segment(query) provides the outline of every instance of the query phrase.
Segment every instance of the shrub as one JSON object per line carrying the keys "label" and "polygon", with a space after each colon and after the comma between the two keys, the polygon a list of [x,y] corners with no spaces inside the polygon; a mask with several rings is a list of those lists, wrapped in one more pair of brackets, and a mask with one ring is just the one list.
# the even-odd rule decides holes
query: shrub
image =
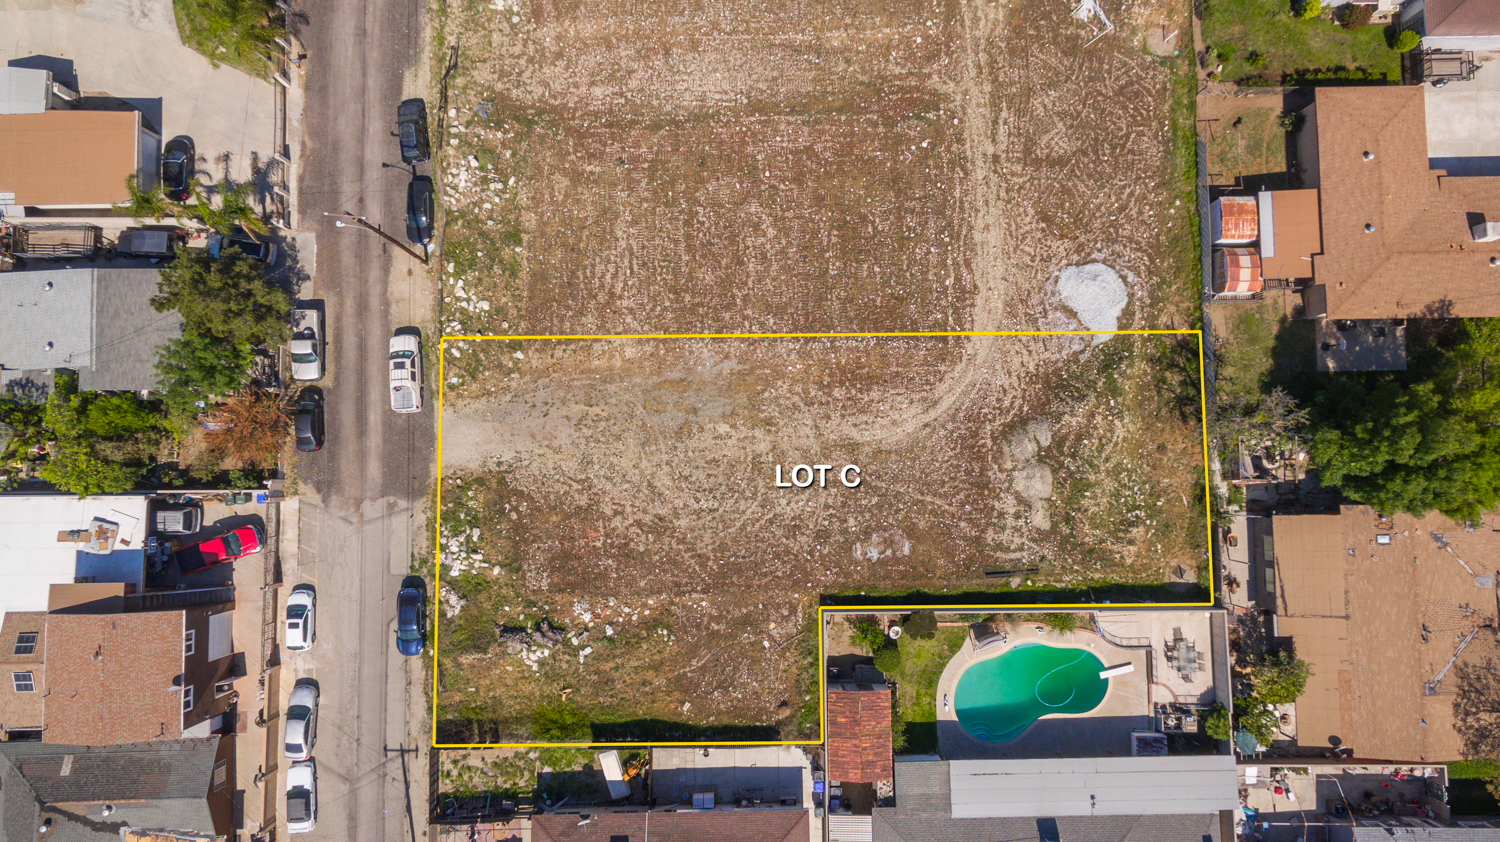
{"label": "shrub", "polygon": [[1275,737],[1275,733],[1279,723],[1277,714],[1265,700],[1254,695],[1235,700],[1235,721],[1237,725],[1247,731],[1263,746],[1269,746]]}
{"label": "shrub", "polygon": [[893,718],[891,725],[892,751],[893,754],[898,754],[905,750],[907,745],[906,723],[899,719]]}
{"label": "shrub", "polygon": [[1253,51],[1247,55],[1247,64],[1254,69],[1261,69],[1265,67],[1268,61],[1268,57],[1263,53],[1257,51]]}
{"label": "shrub", "polygon": [[[1305,123],[1306,115],[1301,111],[1288,111],[1281,114],[1278,118],[1278,125],[1285,133],[1295,133],[1301,130]],[[1307,410],[1295,410],[1301,413],[1299,417],[1291,422],[1300,424],[1305,423],[1307,416]],[[1290,413],[1294,411],[1290,404],[1281,417],[1286,420],[1291,420]],[[1273,395],[1282,391],[1278,388],[1273,390]],[[1287,403],[1292,404],[1289,397],[1285,399]]]}
{"label": "shrub", "polygon": [[1071,632],[1077,629],[1079,625],[1079,614],[1070,612],[1066,613],[1046,613],[1042,619],[1042,623],[1050,629],[1059,632]]}
{"label": "shrub", "polygon": [[887,640],[884,628],[874,620],[866,619],[854,624],[850,637],[850,641],[853,646],[871,654],[877,653]]}
{"label": "shrub", "polygon": [[1216,703],[1213,707],[1205,716],[1203,721],[1205,733],[1211,738],[1219,740],[1227,740],[1231,738],[1232,731],[1228,712],[1224,705]]}
{"label": "shrub", "polygon": [[285,441],[288,421],[274,395],[258,390],[248,390],[237,394],[209,416],[214,426],[205,435],[205,444],[218,456],[256,467],[274,465]]}
{"label": "shrub", "polygon": [[937,625],[935,613],[931,611],[918,611],[910,615],[902,626],[903,634],[914,639],[930,639],[935,636]]}
{"label": "shrub", "polygon": [[1403,53],[1408,52],[1417,47],[1420,41],[1420,36],[1415,32],[1411,30],[1403,30],[1395,37],[1392,47],[1395,51]]}
{"label": "shrub", "polygon": [[874,666],[883,673],[889,676],[899,671],[902,661],[901,649],[892,643],[881,648],[874,653]]}
{"label": "shrub", "polygon": [[1303,0],[1302,4],[1297,8],[1296,17],[1302,20],[1312,20],[1322,15],[1323,10],[1321,0]]}
{"label": "shrub", "polygon": [[1338,23],[1345,28],[1350,29],[1362,28],[1371,22],[1374,10],[1374,6],[1353,3],[1349,3],[1339,8]]}

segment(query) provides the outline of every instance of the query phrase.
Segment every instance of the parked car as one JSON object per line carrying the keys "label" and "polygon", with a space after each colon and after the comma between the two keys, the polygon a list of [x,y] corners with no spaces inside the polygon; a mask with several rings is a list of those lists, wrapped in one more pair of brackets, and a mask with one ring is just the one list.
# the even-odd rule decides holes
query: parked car
{"label": "parked car", "polygon": [[290,651],[306,651],[311,649],[316,639],[315,607],[316,601],[316,592],[309,585],[298,585],[292,589],[287,598],[285,624],[285,646]]}
{"label": "parked car", "polygon": [[422,371],[419,340],[417,336],[406,334],[397,334],[390,339],[388,360],[391,409],[399,413],[416,413],[422,410]]}
{"label": "parked car", "polygon": [[196,572],[246,556],[259,553],[264,546],[264,534],[258,526],[246,525],[232,531],[198,543],[178,548],[173,554],[180,570],[184,575]]}
{"label": "parked car", "polygon": [[302,390],[295,405],[295,413],[293,417],[297,450],[304,452],[314,452],[320,450],[324,443],[325,429],[324,425],[323,396],[321,390],[314,387],[309,387]]}
{"label": "parked car", "polygon": [[263,236],[259,239],[253,238],[242,229],[237,228],[229,235],[215,234],[209,235],[208,248],[212,257],[217,258],[222,257],[222,252],[234,247],[247,256],[268,265],[274,264],[278,252],[277,246]]}
{"label": "parked car", "polygon": [[396,646],[399,653],[406,656],[414,656],[420,654],[425,647],[425,601],[424,590],[416,586],[422,582],[416,577],[407,577],[398,593],[397,612]]}
{"label": "parked car", "polygon": [[299,381],[317,381],[323,376],[326,340],[323,334],[320,311],[313,309],[293,309],[291,313],[292,338],[289,343],[292,379]]}
{"label": "parked car", "polygon": [[317,787],[315,762],[310,759],[292,763],[287,772],[286,791],[286,806],[287,828],[289,834],[301,834],[311,832],[316,825],[317,809]]}
{"label": "parked car", "polygon": [[412,165],[427,162],[430,158],[430,151],[425,101],[419,98],[404,100],[398,107],[397,119],[402,163]]}
{"label": "parked car", "polygon": [[406,220],[407,237],[412,244],[425,246],[432,241],[432,221],[434,214],[433,184],[430,178],[423,176],[413,177],[409,184],[407,201]]}
{"label": "parked car", "polygon": [[179,506],[174,505],[156,509],[154,516],[154,522],[155,530],[159,533],[174,535],[185,535],[195,533],[201,528],[202,516],[201,509],[196,506],[185,505]]}
{"label": "parked car", "polygon": [[318,714],[319,692],[315,686],[308,684],[298,684],[291,692],[285,716],[284,754],[287,758],[296,761],[306,760],[310,757],[316,741],[316,731]]}
{"label": "parked car", "polygon": [[174,257],[177,249],[186,245],[189,236],[185,230],[168,228],[131,228],[123,230],[116,240],[116,252],[121,256],[127,257],[148,258],[156,260]]}
{"label": "parked car", "polygon": [[184,202],[189,198],[195,173],[196,155],[194,145],[190,138],[179,136],[168,141],[163,149],[161,169],[161,180],[167,199],[176,202]]}

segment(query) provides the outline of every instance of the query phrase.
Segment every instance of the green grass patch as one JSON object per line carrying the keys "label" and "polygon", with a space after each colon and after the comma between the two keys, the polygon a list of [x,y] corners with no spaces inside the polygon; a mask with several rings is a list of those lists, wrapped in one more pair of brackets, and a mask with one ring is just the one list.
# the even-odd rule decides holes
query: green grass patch
{"label": "green grass patch", "polygon": [[969,632],[966,627],[940,627],[933,638],[922,640],[904,637],[899,644],[902,655],[899,667],[891,677],[897,682],[898,691],[894,715],[895,727],[906,732],[906,754],[932,754],[937,752],[936,688],[943,669],[963,644]]}
{"label": "green grass patch", "polygon": [[1204,38],[1223,64],[1222,79],[1251,84],[1264,84],[1369,81],[1398,83],[1401,78],[1399,55],[1387,45],[1385,29],[1376,25],[1348,30],[1324,17],[1306,21],[1295,18],[1287,0],[1209,0],[1204,13]]}
{"label": "green grass patch", "polygon": [[1500,802],[1489,792],[1486,778],[1500,776],[1500,761],[1481,759],[1447,763],[1449,778],[1448,803],[1453,815],[1490,815],[1500,813]]}

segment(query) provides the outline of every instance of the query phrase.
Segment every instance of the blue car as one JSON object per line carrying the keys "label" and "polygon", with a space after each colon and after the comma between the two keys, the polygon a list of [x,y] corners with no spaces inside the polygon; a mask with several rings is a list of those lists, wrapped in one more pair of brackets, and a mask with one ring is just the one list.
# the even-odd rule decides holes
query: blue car
{"label": "blue car", "polygon": [[398,593],[397,612],[396,646],[399,653],[405,656],[417,656],[425,649],[425,600],[423,590],[417,587],[410,586],[405,582]]}

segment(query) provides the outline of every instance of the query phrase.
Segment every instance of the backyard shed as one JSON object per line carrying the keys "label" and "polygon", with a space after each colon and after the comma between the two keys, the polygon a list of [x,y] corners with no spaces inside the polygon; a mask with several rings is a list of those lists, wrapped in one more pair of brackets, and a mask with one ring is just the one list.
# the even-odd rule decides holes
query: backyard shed
{"label": "backyard shed", "polygon": [[1215,245],[1243,245],[1255,242],[1259,236],[1259,220],[1256,197],[1247,196],[1226,196],[1213,201],[1212,209],[1213,241]]}
{"label": "backyard shed", "polygon": [[1228,248],[1215,251],[1213,263],[1213,289],[1216,294],[1229,296],[1252,295],[1261,291],[1263,287],[1260,256],[1254,248]]}
{"label": "backyard shed", "polygon": [[827,710],[828,734],[828,778],[841,782],[874,782],[892,779],[892,717],[891,694],[888,684],[864,685],[846,684],[828,691]]}

